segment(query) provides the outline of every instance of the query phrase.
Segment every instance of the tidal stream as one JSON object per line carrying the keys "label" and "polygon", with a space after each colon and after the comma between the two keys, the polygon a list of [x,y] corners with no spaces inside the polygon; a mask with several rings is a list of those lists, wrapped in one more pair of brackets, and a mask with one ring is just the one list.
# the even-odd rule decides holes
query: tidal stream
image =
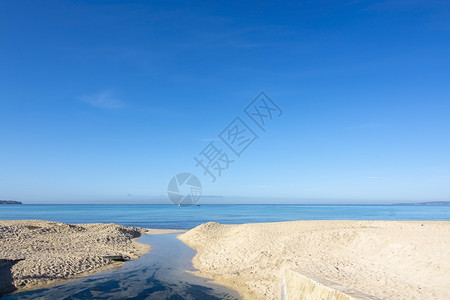
{"label": "tidal stream", "polygon": [[147,235],[140,238],[139,242],[149,244],[153,247],[150,252],[135,260],[126,262],[120,269],[110,270],[80,279],[47,288],[14,294],[5,295],[2,299],[106,299],[210,299],[241,299],[237,293],[222,286],[214,284],[205,279],[186,272],[195,270],[192,265],[191,261],[196,252],[176,238],[178,234],[164,234],[162,235]]}

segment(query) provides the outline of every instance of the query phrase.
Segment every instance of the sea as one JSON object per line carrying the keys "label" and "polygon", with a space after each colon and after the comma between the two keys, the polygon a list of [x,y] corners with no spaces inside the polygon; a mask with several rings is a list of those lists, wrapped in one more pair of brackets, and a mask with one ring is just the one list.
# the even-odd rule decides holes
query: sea
{"label": "sea", "polygon": [[431,221],[450,220],[450,205],[316,205],[306,204],[302,205],[282,204],[273,205],[269,204],[232,204],[228,205],[204,204],[197,206],[179,207],[173,204],[149,205],[132,205],[122,204],[118,205],[64,204],[55,205],[51,204],[25,204],[21,205],[0,205],[0,219],[7,220],[34,219],[70,223],[115,223],[127,226],[161,229],[190,229],[206,222],[216,222],[224,224],[235,224],[303,220],[404,220]]}

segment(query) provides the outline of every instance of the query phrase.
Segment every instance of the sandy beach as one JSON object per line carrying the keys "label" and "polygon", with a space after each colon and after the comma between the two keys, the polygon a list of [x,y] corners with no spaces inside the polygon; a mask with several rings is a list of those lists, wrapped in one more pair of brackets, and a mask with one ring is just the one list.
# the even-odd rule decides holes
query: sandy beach
{"label": "sandy beach", "polygon": [[216,223],[205,223],[178,237],[184,242],[198,251],[193,260],[194,266],[200,270],[196,274],[216,281],[238,291],[246,299],[280,299],[282,283],[287,269],[335,283],[366,295],[373,299],[450,299],[450,222],[368,221],[296,221],[292,222],[233,225],[223,225]]}
{"label": "sandy beach", "polygon": [[[194,266],[199,269],[195,274],[215,281],[237,291],[246,299],[281,299],[282,283],[287,281],[289,272],[335,285],[339,285],[364,296],[363,299],[450,299],[450,222],[368,221],[296,221],[292,222],[225,225],[215,223],[206,223],[180,235],[179,239],[198,251],[193,260]],[[181,232],[174,230],[150,230],[111,224],[79,224],[75,225],[46,221],[25,220],[21,221],[0,221],[0,271],[1,292],[22,291],[44,287],[123,265],[107,256],[121,256],[127,259],[134,259],[150,250],[150,246],[139,243],[135,239],[144,234],[159,234]],[[293,299],[303,299],[294,295],[302,289],[295,286]]]}
{"label": "sandy beach", "polygon": [[115,224],[80,224],[74,225],[62,223],[33,220],[13,221],[0,220],[0,258],[1,278],[0,294],[16,290],[21,291],[37,288],[52,284],[58,283],[62,280],[76,278],[119,266],[123,264],[106,256],[121,256],[127,259],[134,259],[150,250],[149,246],[135,241],[139,236],[146,234],[147,230],[141,228],[127,227]]}

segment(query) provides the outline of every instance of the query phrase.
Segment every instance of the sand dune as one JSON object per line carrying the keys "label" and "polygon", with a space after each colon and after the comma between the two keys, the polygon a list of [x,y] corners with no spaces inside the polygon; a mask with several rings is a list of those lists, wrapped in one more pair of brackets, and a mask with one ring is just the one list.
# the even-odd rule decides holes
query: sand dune
{"label": "sand dune", "polygon": [[237,290],[247,299],[279,299],[281,295],[281,286],[285,270],[294,270],[333,282],[379,299],[450,299],[450,222],[359,221],[298,221],[294,222],[234,225],[222,225],[215,223],[205,223],[178,237],[183,241],[198,251],[193,261],[195,266],[199,269],[198,275],[214,279],[218,282]]}
{"label": "sand dune", "polygon": [[104,270],[121,264],[103,256],[115,256],[120,255],[133,259],[148,251],[150,246],[135,242],[134,239],[147,232],[143,229],[111,224],[87,224],[71,225],[62,223],[31,220],[21,221],[0,221],[0,266],[2,275],[0,287],[0,293],[11,291],[15,289],[24,290],[55,283],[62,279],[72,278]]}

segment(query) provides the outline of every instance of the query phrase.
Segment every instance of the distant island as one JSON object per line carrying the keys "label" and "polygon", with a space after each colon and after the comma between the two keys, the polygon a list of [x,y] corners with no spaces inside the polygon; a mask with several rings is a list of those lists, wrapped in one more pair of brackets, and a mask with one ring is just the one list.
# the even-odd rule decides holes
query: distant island
{"label": "distant island", "polygon": [[428,202],[410,203],[397,203],[394,205],[450,205],[450,201],[434,201],[432,202]]}
{"label": "distant island", "polygon": [[0,204],[21,204],[23,203],[19,201],[7,200],[0,200]]}

